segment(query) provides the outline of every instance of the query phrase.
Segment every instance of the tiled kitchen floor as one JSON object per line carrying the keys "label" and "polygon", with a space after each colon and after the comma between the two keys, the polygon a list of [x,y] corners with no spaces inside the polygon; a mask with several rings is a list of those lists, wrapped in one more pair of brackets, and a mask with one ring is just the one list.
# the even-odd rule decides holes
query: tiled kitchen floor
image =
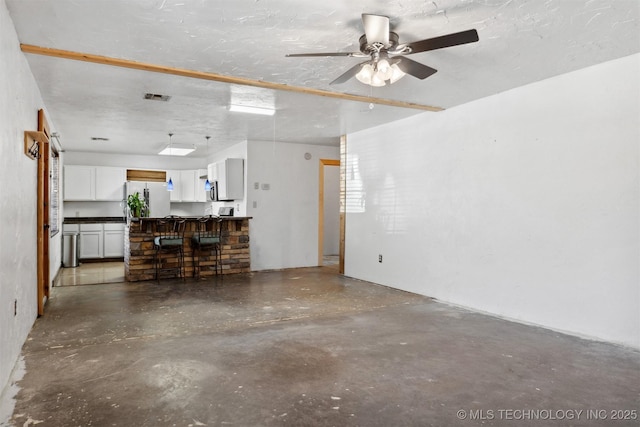
{"label": "tiled kitchen floor", "polygon": [[62,268],[59,276],[54,286],[72,286],[111,283],[124,282],[124,262],[98,262],[96,263],[81,263],[79,267],[73,268]]}
{"label": "tiled kitchen floor", "polygon": [[[80,266],[75,268],[62,268],[60,274],[55,283],[56,287],[65,286],[73,286],[124,282],[124,262],[106,262],[86,263],[80,263]],[[328,266],[337,266],[338,262],[338,255],[323,256],[323,265]]]}

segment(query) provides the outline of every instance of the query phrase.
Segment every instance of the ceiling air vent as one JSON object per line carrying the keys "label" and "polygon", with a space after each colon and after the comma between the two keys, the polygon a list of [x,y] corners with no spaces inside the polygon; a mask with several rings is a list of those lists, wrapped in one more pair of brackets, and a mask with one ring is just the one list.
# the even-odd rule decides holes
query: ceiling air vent
{"label": "ceiling air vent", "polygon": [[109,141],[109,138],[99,137],[91,137],[91,140],[94,141],[98,142]]}
{"label": "ceiling air vent", "polygon": [[151,100],[162,101],[166,102],[166,101],[170,100],[171,96],[158,94],[147,93],[144,95],[144,99]]}

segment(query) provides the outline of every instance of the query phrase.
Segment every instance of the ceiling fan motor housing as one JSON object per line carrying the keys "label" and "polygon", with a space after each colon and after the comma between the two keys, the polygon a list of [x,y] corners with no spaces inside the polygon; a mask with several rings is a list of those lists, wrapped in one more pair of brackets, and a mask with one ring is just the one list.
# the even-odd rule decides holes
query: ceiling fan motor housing
{"label": "ceiling fan motor housing", "polygon": [[372,44],[369,44],[366,37],[366,33],[362,35],[359,40],[360,46],[360,51],[364,54],[370,55],[375,52],[379,52],[383,50],[392,50],[398,45],[399,37],[397,33],[389,31],[389,44],[384,46],[381,42],[376,42]]}

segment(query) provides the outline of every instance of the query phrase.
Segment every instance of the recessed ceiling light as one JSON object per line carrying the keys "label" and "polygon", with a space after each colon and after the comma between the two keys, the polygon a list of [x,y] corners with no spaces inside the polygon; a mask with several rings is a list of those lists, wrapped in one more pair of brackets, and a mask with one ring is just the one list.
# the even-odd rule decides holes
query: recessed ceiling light
{"label": "recessed ceiling light", "polygon": [[254,114],[271,116],[275,114],[275,109],[269,108],[258,107],[242,105],[233,105],[233,104],[229,106],[229,111],[234,112],[240,112]]}
{"label": "recessed ceiling light", "polygon": [[189,154],[194,151],[195,151],[195,147],[193,145],[181,144],[175,144],[175,143],[169,146],[168,146],[158,153],[159,155],[178,156],[185,156]]}
{"label": "recessed ceiling light", "polygon": [[151,100],[164,101],[164,102],[168,101],[171,97],[172,96],[157,94],[147,93],[144,95],[144,99]]}

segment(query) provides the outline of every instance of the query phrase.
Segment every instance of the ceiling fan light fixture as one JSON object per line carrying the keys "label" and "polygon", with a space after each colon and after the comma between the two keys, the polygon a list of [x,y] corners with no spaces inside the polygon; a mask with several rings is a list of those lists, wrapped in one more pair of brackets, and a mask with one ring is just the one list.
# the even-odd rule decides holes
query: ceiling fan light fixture
{"label": "ceiling fan light fixture", "polygon": [[377,66],[376,68],[378,77],[385,81],[390,79],[393,72],[389,63],[390,62],[385,59],[381,59],[377,62]]}
{"label": "ceiling fan light fixture", "polygon": [[356,77],[361,83],[375,87],[381,87],[386,85],[387,81],[392,84],[399,80],[407,74],[398,67],[397,63],[390,63],[385,57],[374,63],[370,62],[364,64],[356,75]]}
{"label": "ceiling fan light fixture", "polygon": [[406,75],[406,73],[400,69],[396,63],[395,63],[390,66],[391,71],[391,74],[389,80],[391,85],[392,84],[396,82]]}
{"label": "ceiling fan light fixture", "polygon": [[386,85],[386,81],[384,80],[383,76],[379,75],[381,74],[377,72],[372,76],[371,81],[369,84],[374,87],[381,87]]}
{"label": "ceiling fan light fixture", "polygon": [[360,71],[356,74],[356,77],[361,83],[369,85],[371,84],[371,80],[375,72],[373,66],[369,63],[367,63],[362,66]]}

